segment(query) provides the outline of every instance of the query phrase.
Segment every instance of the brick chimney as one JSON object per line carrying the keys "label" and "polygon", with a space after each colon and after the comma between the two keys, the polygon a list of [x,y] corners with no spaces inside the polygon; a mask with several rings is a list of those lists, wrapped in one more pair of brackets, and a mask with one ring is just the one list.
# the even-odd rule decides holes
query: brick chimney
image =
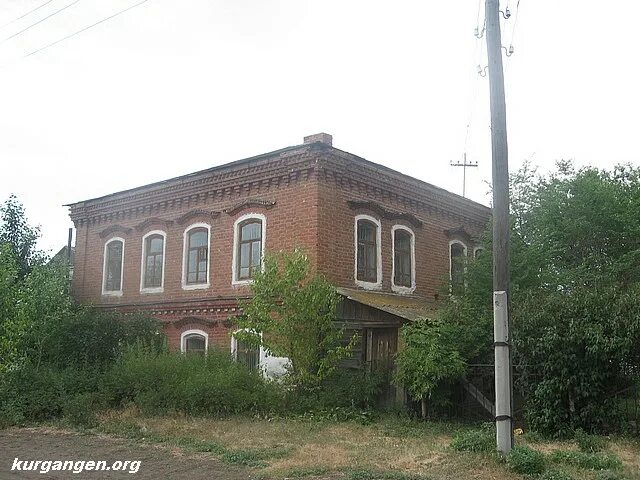
{"label": "brick chimney", "polygon": [[318,142],[325,144],[332,147],[332,135],[325,133],[318,133],[304,137],[304,144],[310,144]]}

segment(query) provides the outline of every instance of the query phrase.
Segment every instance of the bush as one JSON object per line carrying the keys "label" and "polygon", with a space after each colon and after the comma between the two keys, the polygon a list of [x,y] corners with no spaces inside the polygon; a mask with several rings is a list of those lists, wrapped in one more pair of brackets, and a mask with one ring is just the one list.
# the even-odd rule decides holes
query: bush
{"label": "bush", "polygon": [[62,412],[65,419],[73,426],[90,428],[97,426],[98,422],[96,413],[100,408],[102,404],[101,398],[94,392],[88,392],[84,393],[80,393],[74,396],[68,397],[64,403]]}
{"label": "bush", "polygon": [[495,429],[493,424],[487,423],[481,429],[477,429],[465,431],[458,434],[454,437],[450,445],[455,451],[480,452],[493,452],[496,448],[496,444]]}
{"label": "bush", "polygon": [[586,433],[581,429],[577,429],[574,434],[574,438],[580,450],[581,451],[587,453],[594,453],[599,452],[603,450],[605,446],[605,442],[604,438],[594,435],[590,435]]}
{"label": "bush", "polygon": [[382,375],[359,370],[336,369],[317,384],[305,384],[292,387],[288,390],[286,402],[288,411],[301,413],[323,411],[338,409],[367,410],[375,407],[377,395],[379,394],[383,379]]}
{"label": "bush", "polygon": [[61,369],[45,365],[39,367],[28,362],[7,372],[0,377],[0,414],[3,418],[3,423],[11,425],[48,420],[62,416],[65,407],[76,395],[95,390],[98,383],[98,375],[95,371],[72,368]]}
{"label": "bush", "polygon": [[515,446],[507,456],[507,466],[515,473],[531,475],[538,475],[544,473],[546,466],[544,454],[526,446]]}
{"label": "bush", "polygon": [[551,455],[551,459],[556,462],[574,466],[585,469],[596,470],[618,470],[622,469],[623,465],[619,458],[612,454],[594,453],[587,453],[576,451],[556,451]]}
{"label": "bush", "polygon": [[114,312],[106,312],[89,309],[85,309],[70,315],[53,327],[43,348],[42,358],[43,362],[62,367],[72,365],[82,368],[106,369],[131,346],[141,344],[154,351],[159,351],[164,347],[165,337],[157,320],[137,314],[131,315],[124,315]]}
{"label": "bush", "polygon": [[106,374],[104,383],[105,397],[111,406],[120,407],[132,403],[145,413],[160,414],[175,412],[198,415],[220,415],[245,412],[269,413],[283,405],[280,385],[263,379],[258,372],[251,372],[244,366],[232,361],[229,355],[211,350],[206,356],[185,355],[165,352],[151,352],[143,348],[134,348],[125,354]]}

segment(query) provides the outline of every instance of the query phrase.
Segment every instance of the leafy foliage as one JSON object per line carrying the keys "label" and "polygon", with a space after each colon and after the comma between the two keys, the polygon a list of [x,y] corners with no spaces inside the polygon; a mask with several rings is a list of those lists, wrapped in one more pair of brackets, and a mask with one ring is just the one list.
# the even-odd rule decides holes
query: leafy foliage
{"label": "leafy foliage", "polygon": [[257,274],[251,286],[253,297],[243,305],[243,314],[238,320],[238,326],[245,330],[236,334],[237,338],[254,345],[261,345],[274,355],[290,359],[290,372],[295,382],[304,383],[317,383],[334,371],[339,361],[349,355],[350,345],[343,345],[344,330],[336,326],[336,309],[338,298],[335,288],[323,277],[310,274],[308,258],[300,251],[296,250],[292,253],[265,257],[263,271]]}
{"label": "leafy foliage", "polygon": [[545,470],[546,466],[545,457],[543,453],[526,446],[515,446],[509,453],[507,457],[507,465],[513,472],[521,474],[534,475],[542,474]]}
{"label": "leafy foliage", "polygon": [[[625,387],[632,376],[640,373],[640,270],[640,169],[624,166],[608,171],[586,168],[577,170],[568,162],[560,162],[555,172],[541,177],[527,164],[511,178],[511,280],[510,291],[514,361],[517,367],[516,386],[527,400],[526,413],[530,426],[547,434],[570,436],[577,427],[589,432],[613,430],[617,427],[617,413],[611,400],[615,392]],[[477,344],[465,340],[461,350],[462,355],[468,362],[491,362],[492,282],[490,255],[481,255],[476,261],[469,263],[466,291],[446,306],[442,319],[455,319],[462,324],[478,323],[480,330],[471,330]],[[483,239],[487,251],[491,251],[491,238],[489,230]]]}
{"label": "leafy foliage", "polygon": [[17,262],[19,279],[23,277],[35,266],[42,264],[46,257],[43,253],[37,249],[36,244],[40,234],[39,228],[30,226],[27,219],[23,205],[19,202],[15,195],[11,195],[0,208],[0,245],[9,245],[10,248]]}
{"label": "leafy foliage", "polygon": [[555,462],[570,465],[584,469],[595,470],[619,470],[624,466],[618,457],[609,453],[588,453],[577,451],[556,451],[551,454],[551,460]]}
{"label": "leafy foliage", "polygon": [[483,425],[481,429],[476,429],[463,431],[455,435],[450,445],[451,448],[457,451],[478,452],[491,452],[495,450],[495,428],[493,424],[488,423]]}
{"label": "leafy foliage", "polygon": [[396,371],[394,382],[405,387],[415,399],[426,400],[430,398],[435,389],[443,383],[458,379],[465,372],[465,364],[457,348],[458,341],[456,337],[457,329],[439,320],[422,319],[405,325],[401,329],[401,340],[403,347],[396,356]]}
{"label": "leafy foliage", "polygon": [[259,373],[250,371],[240,364],[233,361],[228,354],[211,350],[204,356],[151,351],[147,348],[135,347],[126,352],[113,366],[104,377],[105,398],[110,405],[117,407],[133,404],[145,413],[160,414],[175,412],[197,415],[220,415],[244,412],[266,413],[283,404],[281,391],[276,384],[267,382]]}

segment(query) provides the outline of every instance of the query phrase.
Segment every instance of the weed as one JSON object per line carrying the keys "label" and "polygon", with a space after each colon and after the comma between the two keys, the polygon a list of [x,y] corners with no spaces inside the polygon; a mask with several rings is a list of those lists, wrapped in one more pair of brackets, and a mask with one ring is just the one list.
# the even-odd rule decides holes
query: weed
{"label": "weed", "polygon": [[619,470],[623,467],[621,460],[613,454],[597,453],[588,453],[577,451],[555,451],[551,456],[552,461],[565,464],[570,465],[584,469],[595,470]]}
{"label": "weed", "polygon": [[510,470],[516,473],[532,475],[538,475],[544,473],[546,466],[545,457],[543,453],[526,446],[516,446],[511,451],[507,457],[507,464]]}
{"label": "weed", "polygon": [[484,424],[482,428],[480,429],[465,431],[458,434],[454,437],[450,445],[455,451],[482,452],[490,452],[494,450],[495,446],[495,431],[492,424]]}
{"label": "weed", "polygon": [[427,480],[427,478],[423,476],[414,474],[408,474],[400,472],[389,472],[370,470],[345,470],[345,480]]}
{"label": "weed", "polygon": [[577,429],[574,435],[574,439],[579,447],[580,451],[587,453],[594,453],[602,451],[607,443],[603,437],[588,434],[581,429]]}
{"label": "weed", "polygon": [[554,469],[550,469],[534,478],[537,480],[572,480],[572,476],[565,472],[560,470]]}

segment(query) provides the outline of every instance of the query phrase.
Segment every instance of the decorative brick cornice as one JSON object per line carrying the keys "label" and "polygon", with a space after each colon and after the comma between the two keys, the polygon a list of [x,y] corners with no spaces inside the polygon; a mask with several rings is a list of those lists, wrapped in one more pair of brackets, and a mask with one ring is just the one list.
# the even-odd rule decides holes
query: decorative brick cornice
{"label": "decorative brick cornice", "polygon": [[237,203],[242,197],[263,192],[309,179],[316,168],[318,149],[311,145],[305,145],[255,157],[208,170],[110,195],[69,205],[71,219],[77,227],[87,224],[96,224],[127,220],[138,217],[163,215],[174,210],[182,210],[186,207],[199,208],[214,201],[220,203],[235,199]]}
{"label": "decorative brick cornice", "polygon": [[354,155],[333,148],[330,154],[323,156],[318,167],[318,174],[320,178],[341,188],[349,191],[358,192],[364,196],[401,204],[408,210],[425,212],[429,215],[435,215],[482,229],[490,217],[490,209],[475,202],[465,199],[445,190],[360,158]]}
{"label": "decorative brick cornice", "polygon": [[418,228],[422,228],[423,222],[413,215],[409,213],[405,213],[390,211],[386,209],[379,204],[371,201],[358,201],[350,200],[346,202],[352,210],[367,209],[376,213],[381,217],[392,220],[404,220]]}
{"label": "decorative brick cornice", "polygon": [[176,223],[183,226],[186,222],[195,217],[200,217],[210,219],[214,219],[220,216],[220,211],[214,211],[202,209],[194,209],[182,215],[175,220]]}
{"label": "decorative brick cornice", "polygon": [[244,209],[249,208],[258,207],[266,209],[272,209],[276,205],[276,201],[265,200],[263,199],[252,198],[236,204],[229,208],[222,210],[229,215],[234,215]]}
{"label": "decorative brick cornice", "polygon": [[139,224],[134,227],[136,231],[142,231],[151,226],[156,225],[160,226],[167,227],[171,226],[174,222],[173,220],[163,219],[156,217],[152,217],[145,220]]}
{"label": "decorative brick cornice", "polygon": [[128,235],[132,232],[132,229],[118,224],[109,227],[98,233],[101,238],[105,238],[113,233],[120,232],[125,234]]}

